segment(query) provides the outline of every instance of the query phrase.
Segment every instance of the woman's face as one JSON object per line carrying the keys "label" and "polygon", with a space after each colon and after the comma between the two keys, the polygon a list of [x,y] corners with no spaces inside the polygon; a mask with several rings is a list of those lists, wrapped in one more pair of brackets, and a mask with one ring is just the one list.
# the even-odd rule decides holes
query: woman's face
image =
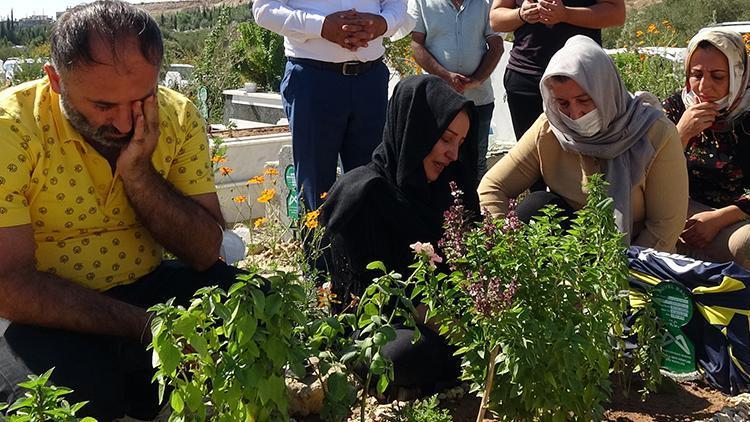
{"label": "woman's face", "polygon": [[550,78],[548,85],[559,110],[564,114],[574,120],[578,119],[596,108],[594,101],[582,88],[574,79],[567,79],[563,83]]}
{"label": "woman's face", "polygon": [[433,147],[431,151],[423,160],[423,164],[426,177],[429,182],[435,181],[439,176],[445,167],[458,159],[459,150],[467,135],[470,125],[470,120],[466,112],[460,111]]}
{"label": "woman's face", "polygon": [[718,100],[726,96],[729,91],[729,66],[728,61],[725,55],[715,48],[697,48],[691,56],[688,77],[688,83],[691,91],[695,93],[703,102],[710,102]]}

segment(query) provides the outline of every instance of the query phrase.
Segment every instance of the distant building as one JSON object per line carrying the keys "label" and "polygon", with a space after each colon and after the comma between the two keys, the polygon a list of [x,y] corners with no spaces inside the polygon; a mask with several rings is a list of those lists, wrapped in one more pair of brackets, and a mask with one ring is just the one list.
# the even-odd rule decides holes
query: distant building
{"label": "distant building", "polygon": [[54,21],[50,16],[44,15],[35,15],[24,18],[17,20],[17,26],[20,28],[32,27],[44,25],[51,25]]}

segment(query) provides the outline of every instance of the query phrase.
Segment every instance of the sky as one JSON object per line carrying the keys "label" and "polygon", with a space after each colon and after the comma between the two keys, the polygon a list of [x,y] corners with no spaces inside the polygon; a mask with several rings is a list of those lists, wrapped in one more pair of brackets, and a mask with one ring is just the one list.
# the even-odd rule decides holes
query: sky
{"label": "sky", "polygon": [[[68,7],[74,6],[81,3],[88,3],[94,0],[0,0],[0,18],[4,19],[10,15],[11,9],[13,10],[14,18],[18,19],[32,15],[39,15],[44,14],[54,18],[56,12],[63,11]],[[147,0],[126,0],[132,3],[140,3]]]}

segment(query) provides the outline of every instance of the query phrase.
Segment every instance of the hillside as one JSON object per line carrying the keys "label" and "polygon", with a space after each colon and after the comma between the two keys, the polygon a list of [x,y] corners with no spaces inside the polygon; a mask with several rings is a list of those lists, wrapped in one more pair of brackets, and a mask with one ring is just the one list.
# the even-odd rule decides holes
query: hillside
{"label": "hillside", "polygon": [[[154,14],[161,14],[185,11],[189,10],[225,6],[237,6],[245,4],[249,5],[252,0],[177,0],[179,1],[155,2],[144,2],[137,5]],[[626,6],[630,9],[638,9],[660,1],[658,0],[625,0]]]}
{"label": "hillside", "polygon": [[252,2],[249,0],[180,0],[176,1],[156,2],[150,2],[136,3],[136,5],[143,8],[153,15],[164,14],[206,8],[215,8],[225,6],[234,7],[244,5],[248,5]]}

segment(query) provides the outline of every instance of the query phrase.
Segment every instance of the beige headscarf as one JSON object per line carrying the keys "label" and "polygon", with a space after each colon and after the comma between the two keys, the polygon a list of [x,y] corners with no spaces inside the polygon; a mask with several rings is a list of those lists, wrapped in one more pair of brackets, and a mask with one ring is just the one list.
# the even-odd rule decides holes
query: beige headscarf
{"label": "beige headscarf", "polygon": [[686,107],[692,106],[696,102],[694,97],[687,95],[690,91],[689,81],[690,69],[690,60],[701,42],[706,41],[715,47],[726,56],[729,66],[729,106],[719,117],[712,129],[723,131],[732,129],[736,118],[742,115],[750,109],[750,58],[746,51],[745,43],[739,33],[723,29],[710,29],[698,33],[689,41],[685,62],[685,86],[682,93],[682,97]]}
{"label": "beige headscarf", "polygon": [[[632,230],[631,189],[644,178],[646,167],[655,154],[654,148],[645,137],[651,125],[664,113],[652,104],[657,101],[652,94],[644,93],[634,96],[627,91],[612,60],[596,42],[586,36],[578,35],[569,39],[564,46],[552,57],[540,83],[544,109],[552,130],[563,149],[605,160],[605,177],[609,184],[609,192],[614,201],[616,223],[619,230],[625,234],[625,241],[629,244]],[[566,126],[548,85],[549,78],[559,75],[568,77],[576,81],[593,100],[602,118],[603,130],[591,137],[585,137]]]}

